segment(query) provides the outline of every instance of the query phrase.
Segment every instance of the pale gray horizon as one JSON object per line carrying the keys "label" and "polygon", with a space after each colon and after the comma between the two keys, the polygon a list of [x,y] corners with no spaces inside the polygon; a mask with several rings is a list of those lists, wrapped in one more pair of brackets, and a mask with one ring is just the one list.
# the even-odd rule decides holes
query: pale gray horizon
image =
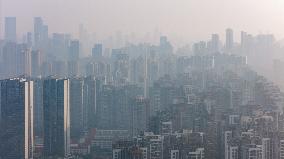
{"label": "pale gray horizon", "polygon": [[2,0],[2,27],[4,17],[9,16],[17,16],[17,25],[18,35],[28,31],[32,31],[33,25],[33,17],[39,16],[43,18],[46,24],[48,24],[51,32],[64,32],[71,33],[77,36],[79,24],[83,23],[90,32],[94,32],[102,37],[108,36],[119,30],[124,33],[134,33],[143,35],[148,32],[152,32],[156,30],[166,35],[173,35],[188,40],[199,40],[209,38],[211,33],[218,33],[223,38],[226,28],[229,27],[234,29],[237,41],[239,38],[239,32],[243,30],[253,34],[264,33],[271,33],[275,34],[277,38],[284,38],[284,0]]}

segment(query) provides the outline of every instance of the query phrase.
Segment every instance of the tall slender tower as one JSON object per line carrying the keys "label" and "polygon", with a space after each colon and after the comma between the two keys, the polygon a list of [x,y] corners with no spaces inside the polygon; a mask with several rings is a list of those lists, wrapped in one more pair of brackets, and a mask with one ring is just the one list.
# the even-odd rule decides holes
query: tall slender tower
{"label": "tall slender tower", "polygon": [[69,80],[63,79],[46,79],[43,83],[43,109],[44,113],[43,117],[44,121],[44,156],[54,158],[63,158],[69,155],[70,151],[70,126],[69,91]]}
{"label": "tall slender tower", "polygon": [[225,47],[227,51],[231,51],[233,49],[234,45],[234,41],[233,30],[229,28],[226,30],[226,43]]}
{"label": "tall slender tower", "polygon": [[16,17],[6,17],[5,20],[5,40],[8,42],[16,42],[17,37],[15,36],[17,36],[16,29]]}
{"label": "tall slender tower", "polygon": [[29,159],[33,158],[33,144],[34,146],[33,139],[33,96],[34,98],[33,89],[33,81],[28,81],[24,79],[8,79],[6,80],[1,80],[0,83],[0,117],[1,118],[0,123],[0,158],[11,159]]}

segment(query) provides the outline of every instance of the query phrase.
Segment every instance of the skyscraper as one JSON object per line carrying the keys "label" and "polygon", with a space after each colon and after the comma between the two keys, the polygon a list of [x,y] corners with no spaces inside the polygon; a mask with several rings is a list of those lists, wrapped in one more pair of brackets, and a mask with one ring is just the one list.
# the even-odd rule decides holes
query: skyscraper
{"label": "skyscraper", "polygon": [[16,75],[23,75],[30,76],[31,72],[31,51],[27,46],[26,44],[19,44],[18,46],[17,44],[17,48],[16,63]]}
{"label": "skyscraper", "polygon": [[52,157],[54,158],[59,157],[64,157],[69,155],[70,151],[70,125],[69,94],[69,80],[63,79],[45,79],[43,85],[43,95],[44,117],[44,157]]}
{"label": "skyscraper", "polygon": [[45,49],[46,46],[48,41],[48,26],[46,25],[44,25],[44,23],[41,17],[35,17],[34,20],[34,45],[36,49]]}
{"label": "skyscraper", "polygon": [[6,69],[2,71],[4,71],[4,75],[7,77],[14,77],[16,74],[16,65],[17,61],[16,63],[17,49],[17,44],[13,42],[8,42],[8,44],[7,42],[3,48],[3,65],[6,66]]}
{"label": "skyscraper", "polygon": [[39,51],[32,51],[31,54],[31,76],[34,77],[39,77],[41,73],[40,67],[41,65],[41,52]]}
{"label": "skyscraper", "polygon": [[16,42],[16,17],[6,17],[5,20],[5,40],[9,42]]}
{"label": "skyscraper", "polygon": [[226,47],[225,45],[226,51],[231,51],[233,47],[234,43],[233,30],[229,28],[226,30]]}
{"label": "skyscraper", "polygon": [[43,25],[43,21],[41,17],[35,17],[34,20],[34,34],[35,48],[38,48],[40,46],[40,42],[41,38]]}
{"label": "skyscraper", "polygon": [[142,132],[146,131],[147,129],[147,125],[149,118],[149,113],[150,109],[149,102],[148,100],[141,96],[137,96],[134,100],[133,98],[131,104],[132,105],[131,118],[131,131],[133,136],[137,136],[138,135]]}
{"label": "skyscraper", "polygon": [[83,119],[84,114],[83,101],[83,86],[84,84],[82,79],[78,78],[73,78],[75,79],[70,79],[70,134],[72,139],[79,139],[83,131],[84,126],[83,125],[84,120]]}
{"label": "skyscraper", "polygon": [[220,43],[219,36],[218,34],[212,34],[211,45],[212,49],[211,47],[212,50],[210,50],[214,53],[219,52],[220,51],[219,44]]}
{"label": "skyscraper", "polygon": [[69,60],[74,61],[79,59],[80,45],[79,41],[77,40],[72,41],[70,42],[69,51]]}
{"label": "skyscraper", "polygon": [[103,56],[103,51],[102,44],[95,44],[94,48],[92,50],[92,54],[93,58],[99,58]]}
{"label": "skyscraper", "polygon": [[29,159],[33,158],[33,96],[34,98],[33,89],[33,81],[27,81],[24,79],[8,79],[0,81],[0,106],[1,110],[0,131],[0,158],[5,159]]}

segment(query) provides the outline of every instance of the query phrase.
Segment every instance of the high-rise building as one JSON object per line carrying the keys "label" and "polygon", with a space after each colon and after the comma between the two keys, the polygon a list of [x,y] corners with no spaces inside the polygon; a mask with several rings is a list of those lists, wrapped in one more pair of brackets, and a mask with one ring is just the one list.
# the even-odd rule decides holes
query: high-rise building
{"label": "high-rise building", "polygon": [[46,79],[43,83],[43,96],[44,118],[44,157],[52,157],[54,158],[59,157],[64,157],[70,155],[70,114],[69,103],[70,99],[69,90],[69,80],[65,79]]}
{"label": "high-rise building", "polygon": [[5,20],[5,40],[8,42],[16,42],[17,38],[16,37],[16,17],[6,17]]}
{"label": "high-rise building", "polygon": [[226,30],[226,43],[225,47],[227,51],[231,51],[233,47],[234,43],[234,41],[233,30],[229,28]]}
{"label": "high-rise building", "polygon": [[150,109],[149,102],[148,100],[141,96],[138,96],[133,100],[131,106],[132,104],[132,121],[131,125],[132,129],[132,135],[135,136],[139,135],[142,131],[143,132],[147,130],[147,125],[149,118],[149,113]]}
{"label": "high-rise building", "polygon": [[270,138],[263,138],[262,141],[262,159],[273,159],[274,154],[273,153],[273,146],[272,142]]}
{"label": "high-rise building", "polygon": [[122,85],[128,82],[129,80],[129,68],[130,66],[129,55],[123,52],[125,51],[121,49],[113,49],[112,54],[112,58],[111,56],[112,62],[112,71],[114,80],[116,85]]}
{"label": "high-rise building", "polygon": [[0,158],[5,159],[29,159],[33,158],[33,147],[34,143],[33,136],[33,96],[34,98],[33,89],[33,82],[22,79],[9,79],[0,81],[0,109],[1,113],[0,128]]}
{"label": "high-rise building", "polygon": [[42,18],[40,17],[35,17],[34,20],[34,36],[35,48],[37,48],[37,50],[40,46],[40,42],[42,37],[40,36],[42,36],[43,22]]}
{"label": "high-rise building", "polygon": [[205,156],[206,158],[217,159],[219,154],[218,155],[218,151],[220,148],[218,147],[217,134],[218,136],[217,123],[215,122],[209,122],[207,123],[206,138],[206,143],[205,152],[206,150]]}
{"label": "high-rise building", "polygon": [[32,46],[32,33],[30,32],[28,32],[26,36],[26,42],[29,48],[33,47]]}
{"label": "high-rise building", "polygon": [[224,143],[225,141],[224,145],[225,147],[224,146],[225,152],[224,150],[225,154],[225,159],[230,159],[230,142],[232,139],[232,131],[225,131],[224,136],[225,134],[224,139]]}
{"label": "high-rise building", "polygon": [[43,128],[43,80],[41,79],[35,79],[34,82],[34,136],[42,139],[43,137],[43,133],[44,129]]}
{"label": "high-rise building", "polygon": [[97,80],[93,77],[91,76],[84,79],[83,94],[83,112],[84,116],[83,117],[83,121],[84,129],[88,130],[95,127],[95,123],[96,123],[95,119],[97,114],[97,96],[98,96],[97,92],[99,92],[99,87],[96,86],[99,85],[100,85],[101,81],[99,80]]}
{"label": "high-rise building", "polygon": [[221,51],[220,50],[219,46],[220,42],[219,35],[217,34],[212,34],[211,45],[211,51],[214,53]]}
{"label": "high-rise building", "polygon": [[92,50],[92,54],[93,58],[99,58],[103,56],[103,48],[102,44],[95,44],[94,48]]}
{"label": "high-rise building", "polygon": [[84,125],[84,118],[83,97],[83,87],[84,83],[83,79],[77,78],[79,79],[70,79],[70,133],[71,139],[79,139],[82,133],[83,133]]}
{"label": "high-rise building", "polygon": [[75,77],[79,75],[79,65],[77,61],[68,61],[67,63],[68,77]]}
{"label": "high-rise building", "polygon": [[15,77],[17,71],[16,70],[16,65],[17,61],[16,63],[17,51],[17,44],[13,42],[9,42],[5,44],[3,48],[3,64],[6,68],[4,71],[3,69],[5,77]]}
{"label": "high-rise building", "polygon": [[34,45],[35,49],[45,49],[46,46],[44,45],[47,45],[48,37],[48,26],[46,25],[44,25],[44,23],[41,17],[35,17],[34,20]]}
{"label": "high-rise building", "polygon": [[40,71],[41,63],[41,52],[39,51],[32,51],[31,54],[31,76],[34,77],[39,77],[41,74],[41,69]]}
{"label": "high-rise building", "polygon": [[70,42],[69,51],[69,60],[74,61],[79,59],[80,45],[79,41],[77,40],[72,41]]}
{"label": "high-rise building", "polygon": [[16,75],[21,75],[30,76],[31,74],[31,51],[27,46],[26,44],[18,44],[17,47],[16,64]]}

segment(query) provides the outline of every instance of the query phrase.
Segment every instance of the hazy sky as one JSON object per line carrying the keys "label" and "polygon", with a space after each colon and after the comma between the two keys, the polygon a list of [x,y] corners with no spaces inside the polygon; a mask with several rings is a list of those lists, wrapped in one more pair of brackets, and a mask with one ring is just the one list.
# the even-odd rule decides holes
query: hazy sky
{"label": "hazy sky", "polygon": [[231,27],[235,30],[236,34],[242,30],[253,33],[275,33],[277,37],[284,38],[284,0],[2,0],[2,16],[16,16],[18,19],[18,32],[28,31],[32,31],[32,22],[34,16],[42,16],[44,20],[49,26],[51,32],[68,32],[77,34],[78,30],[78,24],[83,23],[90,31],[95,32],[101,35],[109,35],[118,30],[131,33],[132,32],[143,34],[147,32],[153,32],[156,28],[164,34],[175,34],[191,40],[195,39],[198,40],[208,38],[211,33],[218,33],[222,34],[227,27]]}

